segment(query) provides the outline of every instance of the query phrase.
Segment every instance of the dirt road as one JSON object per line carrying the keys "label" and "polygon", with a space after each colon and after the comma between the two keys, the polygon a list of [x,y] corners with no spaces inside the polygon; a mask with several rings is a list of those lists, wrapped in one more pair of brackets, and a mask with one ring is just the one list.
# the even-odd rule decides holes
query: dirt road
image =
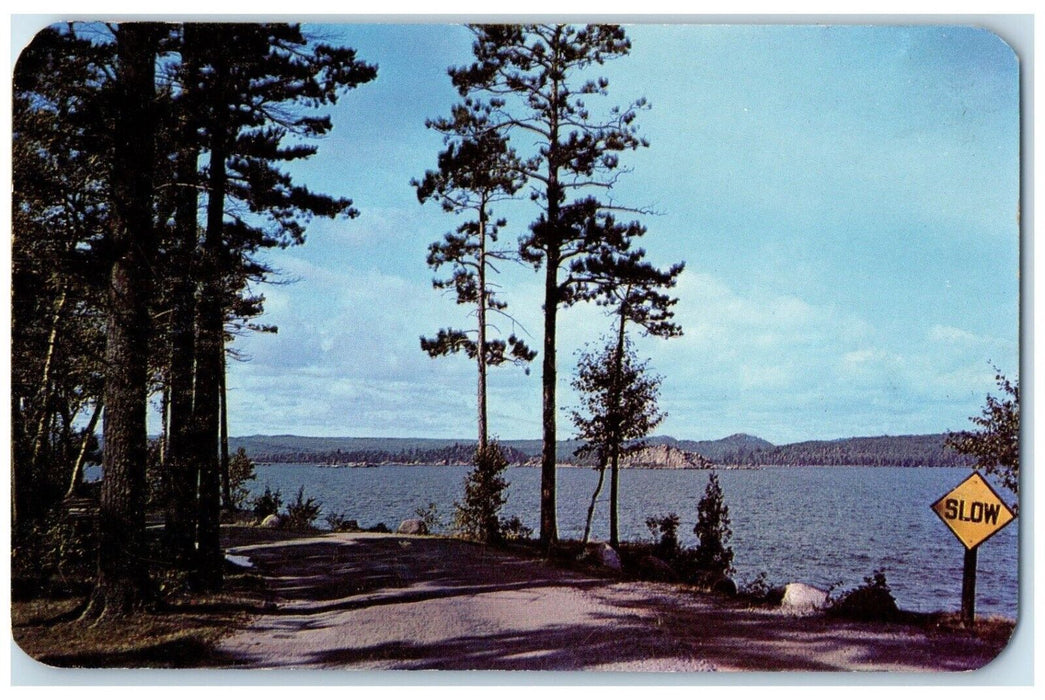
{"label": "dirt road", "polygon": [[264,577],[274,600],[263,615],[222,641],[217,651],[220,664],[242,668],[277,668],[644,671],[818,670],[953,671],[979,668],[997,656],[998,648],[959,632],[930,634],[915,626],[849,623],[820,617],[795,617],[772,610],[746,608],[728,599],[701,595],[667,584],[621,581],[610,576],[566,570],[456,540],[369,534],[330,534],[269,542],[233,541],[232,554],[247,557]]}

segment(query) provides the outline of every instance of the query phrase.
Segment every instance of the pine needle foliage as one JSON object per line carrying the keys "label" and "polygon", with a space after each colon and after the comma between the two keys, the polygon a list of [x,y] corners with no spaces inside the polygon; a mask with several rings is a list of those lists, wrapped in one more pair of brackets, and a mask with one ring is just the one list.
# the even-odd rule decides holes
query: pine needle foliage
{"label": "pine needle foliage", "polygon": [[499,515],[501,509],[507,501],[508,482],[504,479],[504,472],[508,464],[497,442],[490,442],[486,446],[477,448],[473,461],[474,467],[465,480],[465,492],[463,501],[454,503],[454,530],[465,538],[489,544],[499,542],[501,538]]}

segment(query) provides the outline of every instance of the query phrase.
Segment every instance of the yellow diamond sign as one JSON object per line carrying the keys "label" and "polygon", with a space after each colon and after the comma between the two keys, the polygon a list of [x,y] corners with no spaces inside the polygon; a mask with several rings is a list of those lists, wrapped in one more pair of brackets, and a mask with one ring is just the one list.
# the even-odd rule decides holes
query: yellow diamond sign
{"label": "yellow diamond sign", "polygon": [[978,472],[975,472],[931,506],[934,511],[954,533],[967,549],[973,549],[1001,529],[1015,518],[1014,514]]}

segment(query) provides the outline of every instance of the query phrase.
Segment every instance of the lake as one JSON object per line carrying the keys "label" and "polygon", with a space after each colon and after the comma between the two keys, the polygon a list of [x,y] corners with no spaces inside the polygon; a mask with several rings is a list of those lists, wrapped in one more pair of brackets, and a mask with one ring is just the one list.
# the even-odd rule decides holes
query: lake
{"label": "lake", "polygon": [[[837,583],[836,591],[851,589],[881,568],[901,609],[916,611],[959,610],[964,548],[929,506],[969,475],[968,468],[781,467],[716,471],[732,521],[735,579],[742,586],[764,571],[771,585],[800,581],[825,589]],[[461,498],[467,466],[386,466],[358,468],[305,465],[258,465],[256,480],[250,484],[253,497],[267,486],[282,491],[284,503],[294,499],[300,486],[323,505],[319,526],[325,513],[338,512],[368,528],[381,522],[394,529],[401,520],[415,516],[415,509],[434,503],[443,522],[451,521],[454,501]],[[681,516],[680,537],[685,545],[693,545],[697,506],[708,480],[708,471],[626,469],[620,472],[620,536],[622,540],[651,540],[645,519],[674,512]],[[976,612],[1016,618],[1018,595],[1018,519],[979,546]],[[580,539],[597,472],[587,468],[559,467],[556,483],[559,537]],[[511,487],[502,517],[517,516],[528,526],[539,532],[539,468],[511,467],[505,473]],[[593,539],[608,538],[608,474],[593,526]]]}

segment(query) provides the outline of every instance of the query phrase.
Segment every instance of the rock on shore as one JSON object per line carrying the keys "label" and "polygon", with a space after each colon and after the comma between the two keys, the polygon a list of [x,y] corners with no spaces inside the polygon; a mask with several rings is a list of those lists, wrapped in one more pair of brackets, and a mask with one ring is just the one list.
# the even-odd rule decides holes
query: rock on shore
{"label": "rock on shore", "polygon": [[638,468],[671,469],[709,469],[715,466],[712,462],[699,454],[682,450],[677,447],[669,445],[650,445],[623,460],[623,466]]}

